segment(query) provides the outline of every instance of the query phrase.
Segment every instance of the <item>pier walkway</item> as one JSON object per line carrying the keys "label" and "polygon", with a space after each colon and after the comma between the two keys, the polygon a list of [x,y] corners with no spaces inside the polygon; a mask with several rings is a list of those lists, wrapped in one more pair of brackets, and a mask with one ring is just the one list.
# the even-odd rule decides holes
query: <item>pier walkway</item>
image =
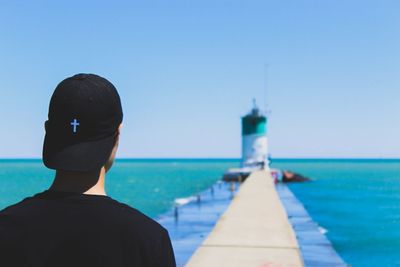
{"label": "pier walkway", "polygon": [[258,171],[251,174],[246,180],[240,188],[226,212],[222,215],[211,233],[190,259],[185,267],[219,267],[223,266],[242,267],[249,267],[253,266],[262,267],[304,266],[297,241],[284,209],[278,196],[272,179],[269,171]]}

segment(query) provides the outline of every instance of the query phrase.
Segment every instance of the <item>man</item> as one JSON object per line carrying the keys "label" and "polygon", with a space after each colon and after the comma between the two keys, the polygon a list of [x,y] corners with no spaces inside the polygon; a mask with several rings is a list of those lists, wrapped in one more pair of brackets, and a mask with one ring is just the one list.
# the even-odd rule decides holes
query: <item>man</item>
{"label": "man", "polygon": [[106,172],[111,168],[117,150],[123,114],[118,92],[110,82],[99,76],[91,74],[78,74],[63,81],[56,87],[50,102],[48,118],[45,124],[46,132],[43,149],[43,161],[47,167],[56,170],[55,179],[49,190],[45,191],[7,208],[0,212],[0,265],[5,267],[14,266],[44,267],[105,266],[113,267],[126,266],[155,266],[166,267],[175,266],[174,254],[167,231],[154,221],[138,211],[107,196],[104,187]]}

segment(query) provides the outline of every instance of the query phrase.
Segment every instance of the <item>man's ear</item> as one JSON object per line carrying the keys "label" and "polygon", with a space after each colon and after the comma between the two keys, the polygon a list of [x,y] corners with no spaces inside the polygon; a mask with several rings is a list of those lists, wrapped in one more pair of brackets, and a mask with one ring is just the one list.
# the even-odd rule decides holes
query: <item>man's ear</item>
{"label": "man's ear", "polygon": [[115,135],[115,142],[118,143],[119,141],[119,137],[121,132],[122,126],[122,122],[118,127],[116,132]]}
{"label": "man's ear", "polygon": [[122,122],[118,127],[117,130],[117,134],[116,132],[117,137],[119,137],[122,129],[122,124],[123,126]]}
{"label": "man's ear", "polygon": [[45,131],[47,132],[48,124],[48,120],[46,120],[44,124]]}

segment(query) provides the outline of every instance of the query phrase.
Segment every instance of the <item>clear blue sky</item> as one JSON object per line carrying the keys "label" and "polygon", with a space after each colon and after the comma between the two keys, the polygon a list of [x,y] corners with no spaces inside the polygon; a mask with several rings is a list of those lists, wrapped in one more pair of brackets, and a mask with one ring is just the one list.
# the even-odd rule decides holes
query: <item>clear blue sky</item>
{"label": "clear blue sky", "polygon": [[125,114],[124,124],[119,157],[240,157],[240,117],[250,109],[252,97],[256,97],[260,105],[264,106],[264,65],[268,63],[268,104],[272,111],[269,122],[269,136],[270,150],[273,157],[400,157],[400,1],[299,0],[287,1],[207,1],[36,1],[0,0],[0,108],[1,114],[0,157],[40,157],[49,99],[57,83],[66,77],[81,72],[97,73],[111,80],[119,90]]}

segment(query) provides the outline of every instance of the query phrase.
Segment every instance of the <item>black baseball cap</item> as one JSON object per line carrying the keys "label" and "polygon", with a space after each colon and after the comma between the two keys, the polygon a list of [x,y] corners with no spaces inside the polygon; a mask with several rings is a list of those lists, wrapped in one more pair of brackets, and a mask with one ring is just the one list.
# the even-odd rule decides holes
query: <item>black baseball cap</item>
{"label": "black baseball cap", "polygon": [[123,115],[121,103],[119,95],[113,84],[104,78],[94,74],[77,74],[62,81],[56,88],[51,98],[49,108],[48,119],[46,122],[46,131],[43,148],[43,161],[46,167],[52,169],[70,171],[79,171],[83,172],[99,170],[107,161],[115,144],[118,128],[122,121]]}

